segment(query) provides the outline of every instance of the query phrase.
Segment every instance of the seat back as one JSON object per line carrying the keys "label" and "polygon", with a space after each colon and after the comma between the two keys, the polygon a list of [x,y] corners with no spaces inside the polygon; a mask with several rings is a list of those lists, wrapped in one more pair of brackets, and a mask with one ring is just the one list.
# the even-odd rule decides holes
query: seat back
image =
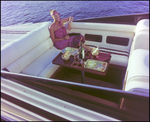
{"label": "seat back", "polygon": [[[5,45],[1,48],[1,69],[7,67],[12,64],[13,68],[9,68],[12,69],[16,68],[15,67],[13,66],[24,65],[24,67],[30,63],[34,60],[31,60],[30,60],[23,58],[23,60],[21,58],[20,60],[25,61],[28,60],[26,64],[25,62],[26,65],[22,64],[18,64],[15,61],[24,56],[25,57],[26,54],[29,54],[29,52],[35,52],[31,50],[36,50],[36,56],[34,56],[34,54],[29,56],[30,58],[31,59],[32,59],[32,56],[36,58],[37,57],[38,57],[43,53],[46,48],[45,47],[41,48],[40,49],[40,45],[43,46],[43,45],[47,47],[48,46],[49,46],[48,48],[52,47],[53,45],[53,43],[51,39],[48,37],[50,37],[50,32],[49,34],[48,26],[52,23],[50,22],[46,22],[39,27],[40,28],[35,29],[32,31],[19,38],[16,40]],[[47,40],[49,38],[48,43],[50,43],[46,46],[45,40]],[[43,44],[41,43],[45,43],[45,45]],[[21,68],[17,68],[18,69],[20,69]],[[21,69],[22,70],[22,67]]]}

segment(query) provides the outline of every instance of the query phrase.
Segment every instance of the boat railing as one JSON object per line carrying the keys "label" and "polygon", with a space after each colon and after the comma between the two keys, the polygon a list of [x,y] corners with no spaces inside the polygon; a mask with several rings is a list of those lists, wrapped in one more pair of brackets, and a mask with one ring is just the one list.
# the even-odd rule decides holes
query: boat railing
{"label": "boat railing", "polygon": [[60,80],[47,78],[34,76],[26,75],[22,74],[14,73],[3,71],[1,69],[1,77],[5,78],[6,79],[13,79],[25,82],[26,81],[36,81],[33,83],[37,83],[36,82],[45,84],[50,85],[62,87],[68,88],[74,90],[91,95],[97,97],[101,98],[101,94],[105,94],[104,93],[112,97],[114,96],[116,98],[121,98],[133,100],[145,102],[148,102],[149,100],[149,94],[136,93],[127,91],[105,87],[91,85],[80,83],[71,82],[67,81]]}

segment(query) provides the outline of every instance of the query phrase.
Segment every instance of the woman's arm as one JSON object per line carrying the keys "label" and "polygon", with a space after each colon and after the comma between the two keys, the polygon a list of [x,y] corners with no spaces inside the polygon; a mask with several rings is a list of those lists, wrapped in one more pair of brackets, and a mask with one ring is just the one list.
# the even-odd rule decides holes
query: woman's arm
{"label": "woman's arm", "polygon": [[66,40],[64,38],[56,39],[55,38],[54,34],[54,30],[52,26],[50,26],[49,29],[51,38],[53,42],[61,41],[62,40]]}
{"label": "woman's arm", "polygon": [[68,17],[64,19],[62,19],[62,24],[67,23],[65,22],[69,21],[68,24],[68,29],[71,30],[71,22],[73,21],[73,17]]}
{"label": "woman's arm", "polygon": [[66,18],[65,18],[61,20],[63,25],[65,23],[68,21],[69,21],[69,17],[68,17]]}
{"label": "woman's arm", "polygon": [[73,21],[73,17],[71,17],[69,18],[68,29],[71,30],[71,22]]}

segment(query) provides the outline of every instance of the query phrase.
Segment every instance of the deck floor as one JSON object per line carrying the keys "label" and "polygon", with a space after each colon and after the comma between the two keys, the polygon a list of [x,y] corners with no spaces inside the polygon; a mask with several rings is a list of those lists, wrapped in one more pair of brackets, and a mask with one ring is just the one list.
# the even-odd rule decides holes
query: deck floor
{"label": "deck floor", "polygon": [[[109,65],[109,67],[105,76],[101,76],[99,75],[86,72],[85,73],[85,80],[84,84],[92,85],[97,86],[116,89],[122,90],[122,87],[125,74],[126,70],[126,68],[124,67],[119,67],[111,65]],[[71,82],[81,83],[81,71],[64,67],[60,67],[54,74],[51,78],[56,79],[63,80]],[[120,103],[120,99],[118,98],[114,98],[113,96],[113,98],[108,95],[104,93],[105,94],[101,94],[101,98],[104,99],[109,100],[111,101],[119,104]]]}
{"label": "deck floor", "polygon": [[[126,68],[122,67],[118,67],[111,65],[110,65],[107,72],[105,76],[101,76],[99,75],[86,72],[85,73],[85,80],[84,84],[87,84],[92,85],[105,87],[118,89],[122,89],[122,84],[125,74]],[[78,70],[62,67],[63,68],[59,69],[58,70],[52,78],[68,81],[74,82],[81,83],[81,72]]]}

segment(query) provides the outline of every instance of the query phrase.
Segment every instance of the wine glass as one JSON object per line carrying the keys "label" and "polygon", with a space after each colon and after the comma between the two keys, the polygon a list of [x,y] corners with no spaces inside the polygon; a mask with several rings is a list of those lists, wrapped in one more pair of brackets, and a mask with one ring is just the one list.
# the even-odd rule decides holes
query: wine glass
{"label": "wine glass", "polygon": [[78,62],[79,60],[79,53],[78,52],[74,54],[74,62]]}
{"label": "wine glass", "polygon": [[100,46],[101,48],[100,44],[98,47],[100,51]]}

